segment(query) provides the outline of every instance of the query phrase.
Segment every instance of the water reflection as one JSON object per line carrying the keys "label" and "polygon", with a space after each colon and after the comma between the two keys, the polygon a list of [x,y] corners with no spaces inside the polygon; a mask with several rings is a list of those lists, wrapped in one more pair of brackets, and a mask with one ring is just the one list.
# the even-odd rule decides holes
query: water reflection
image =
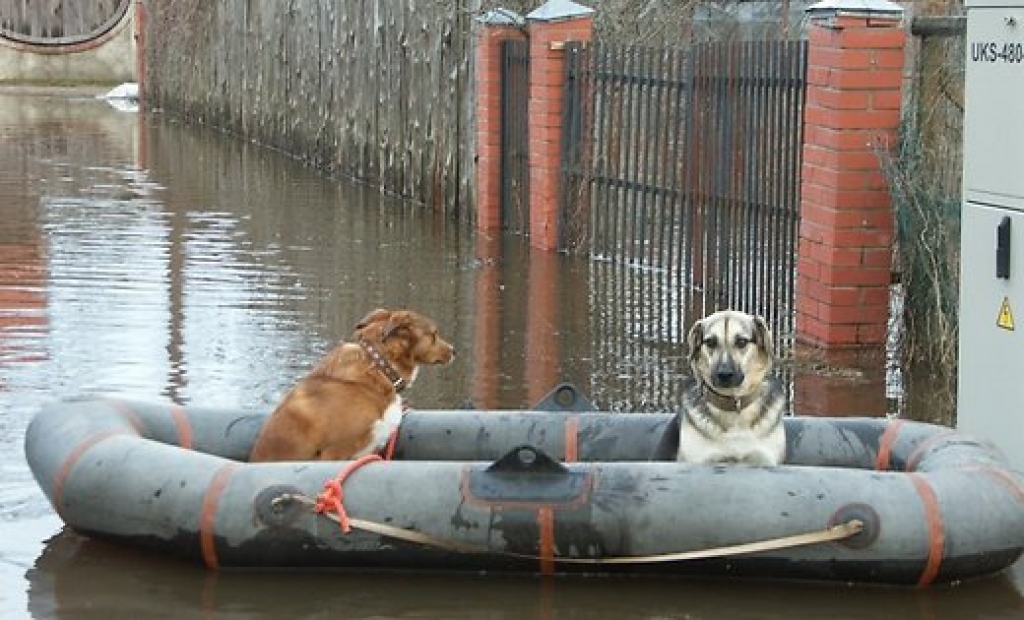
{"label": "water reflection", "polygon": [[53,538],[28,574],[30,612],[37,617],[52,618],[113,615],[120,617],[149,617],[157,610],[173,610],[176,618],[198,618],[227,613],[236,618],[490,618],[494,619],[553,618],[700,618],[706,620],[789,620],[796,617],[858,620],[867,616],[908,620],[1020,619],[1024,606],[1014,585],[1004,576],[966,585],[925,590],[711,581],[647,578],[561,579],[503,576],[372,573],[307,571],[209,571],[79,537],[72,533],[63,533]]}
{"label": "water reflection", "polygon": [[[4,272],[18,276],[20,285],[3,287],[6,320],[22,320],[18,329],[6,329],[2,341],[8,356],[47,358],[57,352],[48,365],[19,379],[51,384],[55,377],[69,391],[99,391],[211,404],[266,405],[276,400],[287,386],[373,306],[411,306],[438,318],[467,356],[413,394],[419,407],[523,407],[532,405],[560,380],[573,381],[602,408],[621,411],[661,411],[675,407],[687,368],[685,334],[689,320],[712,309],[705,299],[681,296],[669,275],[637,272],[630,266],[534,251],[514,237],[480,238],[426,209],[394,201],[366,189],[326,179],[268,150],[142,114],[121,149],[108,148],[113,140],[53,122],[36,129],[4,129],[13,140],[11,193],[20,197],[16,243],[3,244]],[[885,378],[868,376],[812,412],[886,413]],[[797,377],[797,395],[825,393],[835,378],[815,373]],[[841,376],[838,390],[852,383]]]}

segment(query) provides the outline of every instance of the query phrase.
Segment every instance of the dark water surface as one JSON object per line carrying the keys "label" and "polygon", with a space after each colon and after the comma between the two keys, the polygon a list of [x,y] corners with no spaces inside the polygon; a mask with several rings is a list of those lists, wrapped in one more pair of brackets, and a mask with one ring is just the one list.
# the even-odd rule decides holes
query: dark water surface
{"label": "dark water surface", "polygon": [[[899,618],[903,619],[1024,618],[1024,568],[977,583],[919,591],[901,589],[628,578],[560,579],[462,575],[239,571],[217,572],[91,541],[65,530],[29,473],[23,452],[24,430],[40,402],[83,394],[110,394],[140,399],[269,409],[297,377],[369,310],[379,306],[410,306],[435,317],[461,352],[452,366],[425,369],[409,397],[421,408],[514,408],[532,405],[560,380],[573,381],[601,407],[622,411],[668,410],[676,401],[684,357],[683,324],[651,321],[627,272],[582,258],[531,252],[516,239],[483,239],[421,207],[402,204],[359,187],[325,179],[281,155],[211,131],[185,127],[159,115],[146,117],[117,112],[86,94],[0,92],[0,618],[256,617],[451,618]],[[797,376],[793,386],[798,409],[877,414],[894,412],[891,376],[883,370],[839,377]],[[948,419],[948,405],[900,393],[901,413],[921,419]],[[596,273],[617,284],[606,288],[589,284]]]}

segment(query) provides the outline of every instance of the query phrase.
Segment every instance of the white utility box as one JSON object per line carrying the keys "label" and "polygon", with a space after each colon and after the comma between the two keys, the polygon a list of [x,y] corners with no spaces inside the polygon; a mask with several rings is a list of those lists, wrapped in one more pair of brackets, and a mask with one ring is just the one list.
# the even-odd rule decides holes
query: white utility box
{"label": "white utility box", "polygon": [[1024,472],[1024,0],[967,0],[963,191],[959,336],[958,429],[994,442],[1007,454],[1014,469]]}

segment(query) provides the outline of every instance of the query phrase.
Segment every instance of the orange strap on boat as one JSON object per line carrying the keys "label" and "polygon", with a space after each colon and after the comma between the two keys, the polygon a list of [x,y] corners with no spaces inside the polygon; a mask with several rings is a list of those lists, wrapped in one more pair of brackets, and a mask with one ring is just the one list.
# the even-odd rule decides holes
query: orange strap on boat
{"label": "orange strap on boat", "polygon": [[391,461],[393,459],[395,447],[398,435],[398,430],[397,426],[391,433],[382,454],[383,460]]}
{"label": "orange strap on boat", "polygon": [[348,476],[357,469],[370,462],[383,460],[376,454],[370,454],[351,462],[335,478],[327,480],[324,484],[324,489],[317,497],[314,509],[318,514],[336,512],[338,516],[338,522],[343,532],[347,534],[351,531],[351,526],[343,504],[344,496],[343,485]]}
{"label": "orange strap on boat", "polygon": [[879,439],[879,443],[875,466],[876,471],[888,471],[891,464],[891,455],[892,447],[905,420],[898,419],[888,423],[884,431]]}
{"label": "orange strap on boat", "polygon": [[[393,460],[394,452],[400,428],[400,424],[393,429],[383,450],[381,455],[383,459],[388,461]],[[411,408],[409,405],[407,400],[403,399],[402,402],[402,415],[404,416]]]}

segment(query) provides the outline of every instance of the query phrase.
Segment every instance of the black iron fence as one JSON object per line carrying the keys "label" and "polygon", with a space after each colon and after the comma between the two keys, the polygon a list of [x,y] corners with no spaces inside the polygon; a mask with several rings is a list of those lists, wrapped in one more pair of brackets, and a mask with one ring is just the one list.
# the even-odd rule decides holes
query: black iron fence
{"label": "black iron fence", "polygon": [[563,242],[567,249],[589,250],[598,269],[615,271],[595,279],[595,294],[602,295],[598,280],[613,283],[614,289],[602,293],[640,330],[659,332],[648,335],[659,342],[682,340],[687,322],[713,309],[731,307],[764,315],[784,343],[791,332],[807,46],[803,41],[709,42],[682,49],[646,49],[605,45],[569,46],[562,192]]}
{"label": "black iron fence", "polygon": [[529,60],[528,42],[521,40],[509,40],[502,43],[501,54],[502,85],[501,100],[502,123],[501,128],[501,210],[502,228],[514,232],[529,233],[529,167],[528,156],[529,134],[527,117]]}

